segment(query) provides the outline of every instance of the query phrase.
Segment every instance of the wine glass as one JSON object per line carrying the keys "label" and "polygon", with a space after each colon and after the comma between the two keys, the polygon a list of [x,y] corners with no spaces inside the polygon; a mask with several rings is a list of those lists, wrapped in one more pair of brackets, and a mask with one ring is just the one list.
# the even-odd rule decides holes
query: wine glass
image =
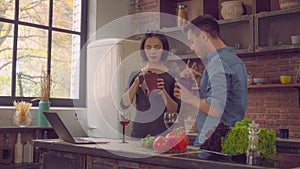
{"label": "wine glass", "polygon": [[178,112],[165,112],[164,115],[164,123],[165,125],[168,129],[170,131],[171,126],[178,123]]}
{"label": "wine glass", "polygon": [[122,143],[127,143],[125,140],[125,127],[129,124],[130,120],[130,113],[125,112],[121,111],[118,111],[118,120],[122,126],[123,130],[122,128],[123,132],[122,135],[123,135],[121,144]]}

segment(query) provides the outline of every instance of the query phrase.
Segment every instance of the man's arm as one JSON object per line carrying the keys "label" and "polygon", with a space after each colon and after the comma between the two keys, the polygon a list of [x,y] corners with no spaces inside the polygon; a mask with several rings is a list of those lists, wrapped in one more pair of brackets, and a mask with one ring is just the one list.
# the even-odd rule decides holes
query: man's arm
{"label": "man's arm", "polygon": [[184,102],[188,103],[192,105],[198,109],[202,112],[209,115],[213,117],[220,117],[221,115],[221,113],[215,109],[209,104],[207,103],[206,98],[201,98],[197,96],[195,96],[188,90],[182,85],[178,83],[177,83],[175,88],[174,91],[174,96],[183,101]]}

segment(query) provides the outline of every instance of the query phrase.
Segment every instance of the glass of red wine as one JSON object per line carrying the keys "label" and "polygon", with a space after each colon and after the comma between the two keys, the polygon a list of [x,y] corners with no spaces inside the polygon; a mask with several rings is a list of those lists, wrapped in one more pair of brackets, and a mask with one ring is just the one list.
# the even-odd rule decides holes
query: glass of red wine
{"label": "glass of red wine", "polygon": [[164,123],[165,125],[168,129],[170,131],[172,126],[178,123],[178,112],[164,112]]}
{"label": "glass of red wine", "polygon": [[129,124],[130,120],[130,113],[122,111],[118,111],[118,120],[122,126],[123,129],[122,130],[123,133],[122,134],[123,138],[122,136],[122,142],[120,143],[127,143],[125,140],[125,127]]}

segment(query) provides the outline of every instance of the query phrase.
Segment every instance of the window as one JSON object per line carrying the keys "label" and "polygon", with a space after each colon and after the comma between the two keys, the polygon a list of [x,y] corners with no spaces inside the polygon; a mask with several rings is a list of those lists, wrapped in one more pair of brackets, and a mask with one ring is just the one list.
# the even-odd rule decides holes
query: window
{"label": "window", "polygon": [[[51,106],[63,106],[68,107],[85,105],[85,63],[86,55],[83,49],[86,41],[87,9],[87,0],[1,0],[0,3],[0,96],[0,105],[10,106],[14,100],[22,100],[31,102],[32,99],[40,97],[40,84],[43,71],[47,71],[51,74],[52,80],[50,98]],[[39,101],[32,101],[33,105],[37,105]]]}

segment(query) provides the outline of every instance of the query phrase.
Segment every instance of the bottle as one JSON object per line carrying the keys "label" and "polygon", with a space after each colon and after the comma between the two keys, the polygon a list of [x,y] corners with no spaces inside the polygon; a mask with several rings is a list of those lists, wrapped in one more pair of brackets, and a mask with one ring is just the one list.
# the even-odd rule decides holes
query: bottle
{"label": "bottle", "polygon": [[135,0],[131,0],[130,3],[129,10],[129,14],[133,14],[136,13],[136,5]]}
{"label": "bottle", "polygon": [[3,140],[2,158],[2,160],[1,160],[3,164],[8,164],[12,163],[12,148],[9,142],[9,135],[7,134],[8,135],[4,135]]}
{"label": "bottle", "polygon": [[17,136],[17,141],[14,147],[14,163],[22,163],[23,147],[22,143],[21,142],[21,133],[18,133]]}
{"label": "bottle", "polygon": [[[40,149],[38,147],[34,147],[34,149],[33,158],[34,162],[39,162],[40,154]],[[39,130],[37,130],[35,135],[35,139],[39,140],[38,139],[40,138],[40,134]]]}
{"label": "bottle", "polygon": [[48,131],[45,130],[43,134],[43,139],[48,139]]}
{"label": "bottle", "polygon": [[34,149],[33,151],[33,145],[29,142],[31,141],[27,141],[25,145],[24,144],[23,153],[23,162],[26,163],[32,163],[33,161],[33,153]]}

